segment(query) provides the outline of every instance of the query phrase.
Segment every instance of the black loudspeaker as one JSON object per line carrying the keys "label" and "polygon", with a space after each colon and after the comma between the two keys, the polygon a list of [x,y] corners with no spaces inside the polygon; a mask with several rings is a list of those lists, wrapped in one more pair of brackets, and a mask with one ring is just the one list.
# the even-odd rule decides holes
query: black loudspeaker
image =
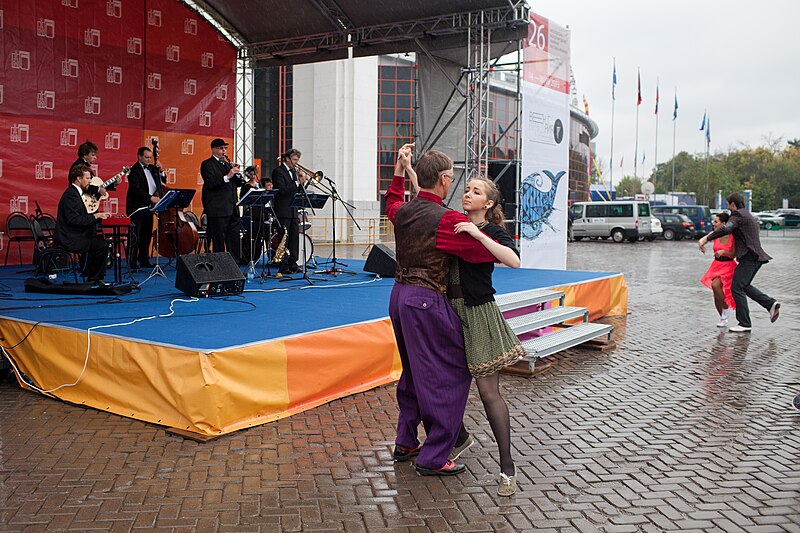
{"label": "black loudspeaker", "polygon": [[244,290],[245,278],[236,262],[228,252],[180,255],[177,257],[175,287],[187,295],[197,297],[219,296],[239,294]]}
{"label": "black loudspeaker", "polygon": [[364,271],[378,274],[383,277],[388,278],[394,277],[397,265],[395,251],[383,244],[374,244],[363,267]]}

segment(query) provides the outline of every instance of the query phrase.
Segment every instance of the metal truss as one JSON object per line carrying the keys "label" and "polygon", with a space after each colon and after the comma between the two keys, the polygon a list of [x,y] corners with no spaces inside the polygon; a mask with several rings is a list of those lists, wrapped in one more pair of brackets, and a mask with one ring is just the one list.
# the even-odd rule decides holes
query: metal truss
{"label": "metal truss", "polygon": [[[323,10],[329,18],[333,18],[338,26],[342,26],[342,31],[323,33],[268,41],[249,45],[240,49],[240,58],[247,58],[253,60],[289,58],[293,56],[311,53],[408,41],[411,42],[415,39],[451,36],[467,33],[478,19],[486,29],[501,28],[513,28],[527,23],[527,8],[509,3],[508,7],[499,7],[478,11],[439,16],[409,21],[348,29],[346,20],[339,17],[335,8]],[[330,0],[319,0],[319,4],[335,4]]]}
{"label": "metal truss", "polygon": [[253,164],[254,156],[254,73],[250,61],[238,59],[236,73],[236,97],[234,135],[234,152],[237,162],[245,166]]}

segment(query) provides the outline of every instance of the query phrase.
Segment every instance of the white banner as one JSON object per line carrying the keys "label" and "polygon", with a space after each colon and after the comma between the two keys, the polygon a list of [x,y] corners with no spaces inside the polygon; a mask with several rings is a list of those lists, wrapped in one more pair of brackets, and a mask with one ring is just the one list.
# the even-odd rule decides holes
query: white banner
{"label": "white banner", "polygon": [[566,269],[567,219],[567,203],[569,183],[569,31],[531,12],[531,23],[527,45],[524,49],[522,149],[522,166],[519,213],[521,265],[528,268]]}

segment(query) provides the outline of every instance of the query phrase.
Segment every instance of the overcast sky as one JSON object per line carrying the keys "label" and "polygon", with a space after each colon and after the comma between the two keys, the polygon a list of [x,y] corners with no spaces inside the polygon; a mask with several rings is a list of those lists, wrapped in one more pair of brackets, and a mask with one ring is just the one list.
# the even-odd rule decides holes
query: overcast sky
{"label": "overcast sky", "polygon": [[[672,116],[676,86],[679,104],[676,137],[676,152],[705,153],[705,138],[699,130],[705,109],[711,117],[711,153],[747,145],[753,147],[765,144],[765,137],[800,138],[800,0],[765,0],[758,2],[735,0],[676,0],[664,2],[573,0],[527,0],[533,11],[571,29],[572,64],[581,108],[583,94],[588,100],[590,115],[599,125],[600,133],[596,139],[598,155],[605,164],[604,174],[610,165],[612,60],[616,58],[617,79],[614,136],[614,181],[634,172],[636,115],[637,67],[641,69],[643,103],[639,109],[639,128],[638,175],[650,174],[655,163],[655,120],[654,111],[656,80],[659,76],[660,98],[658,125],[658,162],[671,159],[673,147]],[[624,167],[620,169],[620,158],[624,155]]]}

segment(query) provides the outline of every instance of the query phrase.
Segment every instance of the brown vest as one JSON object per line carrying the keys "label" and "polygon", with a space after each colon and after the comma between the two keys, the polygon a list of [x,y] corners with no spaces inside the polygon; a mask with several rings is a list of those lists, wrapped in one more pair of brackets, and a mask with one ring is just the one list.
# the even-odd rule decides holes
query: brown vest
{"label": "brown vest", "polygon": [[394,220],[397,266],[395,278],[397,283],[428,288],[442,294],[446,293],[451,256],[436,249],[436,233],[441,219],[448,209],[432,201],[415,198],[399,208]]}

